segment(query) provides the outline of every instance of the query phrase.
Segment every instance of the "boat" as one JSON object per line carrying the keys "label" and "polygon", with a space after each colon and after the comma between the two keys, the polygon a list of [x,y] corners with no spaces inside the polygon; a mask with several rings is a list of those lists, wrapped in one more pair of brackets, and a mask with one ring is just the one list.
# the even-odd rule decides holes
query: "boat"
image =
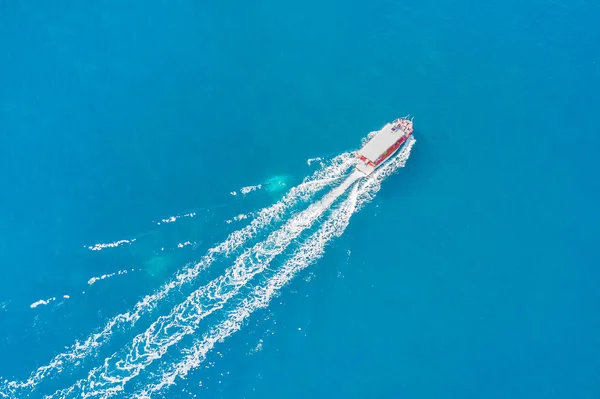
{"label": "boat", "polygon": [[413,133],[413,119],[408,117],[399,118],[390,123],[388,123],[379,130],[369,134],[369,140],[357,153],[358,162],[356,168],[358,171],[362,172],[365,176],[370,174],[378,167],[397,152]]}

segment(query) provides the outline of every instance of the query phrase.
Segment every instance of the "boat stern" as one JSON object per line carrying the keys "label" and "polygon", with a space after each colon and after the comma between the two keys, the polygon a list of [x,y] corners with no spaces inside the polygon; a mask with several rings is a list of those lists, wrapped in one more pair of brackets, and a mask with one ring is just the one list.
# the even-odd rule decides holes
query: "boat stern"
{"label": "boat stern", "polygon": [[355,169],[367,176],[372,173],[375,169],[376,167],[372,162],[368,161],[365,157],[360,154],[357,155],[358,161],[357,165]]}

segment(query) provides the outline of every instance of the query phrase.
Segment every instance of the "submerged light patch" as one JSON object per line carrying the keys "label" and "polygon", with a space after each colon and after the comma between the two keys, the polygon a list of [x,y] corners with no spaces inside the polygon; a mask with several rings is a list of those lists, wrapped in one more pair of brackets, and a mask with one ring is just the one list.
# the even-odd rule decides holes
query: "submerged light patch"
{"label": "submerged light patch", "polygon": [[264,184],[266,192],[274,193],[278,192],[287,188],[290,177],[286,175],[276,175],[266,180]]}

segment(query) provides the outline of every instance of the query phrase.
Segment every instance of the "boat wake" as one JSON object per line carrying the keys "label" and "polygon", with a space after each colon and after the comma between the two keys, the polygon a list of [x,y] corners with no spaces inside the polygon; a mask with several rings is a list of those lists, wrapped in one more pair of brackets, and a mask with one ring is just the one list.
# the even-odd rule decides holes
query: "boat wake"
{"label": "boat wake", "polygon": [[365,183],[355,185],[348,197],[338,208],[334,210],[318,231],[313,234],[275,274],[264,283],[253,289],[250,295],[242,299],[237,307],[223,320],[185,351],[186,355],[182,360],[163,369],[157,382],[149,384],[143,389],[131,395],[131,398],[147,399],[156,395],[169,386],[174,384],[178,378],[183,378],[203,362],[216,343],[220,342],[242,328],[243,324],[254,311],[267,307],[272,298],[291,280],[301,271],[320,258],[323,254],[326,246],[332,238],[342,235],[349,223],[351,216],[366,203],[371,201],[380,188],[381,182],[400,167],[404,166],[407,159],[416,140],[410,139],[398,156],[378,170]]}
{"label": "boat wake", "polygon": [[[166,314],[158,316],[145,331],[139,333],[128,344],[104,359],[101,364],[86,371],[86,376],[68,387],[54,392],[45,398],[77,398],[122,396],[131,391],[130,386],[151,364],[160,359],[160,373],[147,384],[130,393],[131,397],[147,397],[156,396],[179,378],[183,378],[202,363],[214,345],[238,330],[255,310],[266,307],[274,295],[299,272],[321,257],[327,244],[346,229],[352,215],[365,203],[371,200],[386,177],[404,165],[416,140],[410,139],[398,154],[366,179],[358,172],[348,173],[355,163],[351,154],[343,154],[331,160],[300,184],[292,189],[278,202],[255,213],[255,217],[247,226],[230,234],[226,240],[210,249],[198,262],[183,269],[153,294],[147,295],[129,311],[111,318],[102,329],[57,355],[46,365],[40,367],[24,381],[5,381],[0,384],[0,397],[28,397],[46,379],[59,381],[59,373],[68,366],[76,367],[85,359],[94,357],[98,350],[117,330],[134,328],[137,322],[143,315],[151,313],[159,303],[184,285],[196,281],[200,273],[219,258],[226,258],[234,254],[238,249],[243,250],[222,274],[206,284],[196,289]],[[326,187],[333,187],[320,200],[313,202],[305,209],[290,216],[285,220],[284,216],[296,205],[313,197]],[[248,248],[243,249],[250,241],[280,218],[284,218],[282,225],[269,233],[265,239]],[[186,355],[175,363],[171,356],[166,361],[164,356],[173,346]],[[212,324],[202,325],[209,315],[217,318]],[[309,239],[300,240],[302,233],[314,230]],[[233,311],[223,312],[226,304],[235,306]],[[197,339],[193,338],[202,329],[208,331]],[[280,267],[273,261],[282,257],[284,261]],[[290,256],[287,252],[288,248],[295,249]],[[297,242],[301,245],[296,248],[291,245]]]}

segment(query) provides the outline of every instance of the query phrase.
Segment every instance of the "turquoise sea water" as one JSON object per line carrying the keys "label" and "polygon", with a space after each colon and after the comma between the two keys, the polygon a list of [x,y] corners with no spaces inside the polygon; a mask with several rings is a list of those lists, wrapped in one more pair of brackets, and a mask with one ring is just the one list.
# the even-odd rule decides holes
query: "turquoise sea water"
{"label": "turquoise sea water", "polygon": [[[139,397],[175,370],[183,376],[153,397],[178,398],[595,398],[600,396],[600,254],[599,112],[600,108],[600,8],[595,1],[531,1],[443,2],[435,1],[171,2],[150,0],[143,2],[63,2],[59,4],[0,1],[0,397]],[[339,236],[322,239],[324,254],[308,262],[265,307],[254,310],[252,290],[266,286],[297,254],[310,258],[318,248],[310,239],[353,203],[355,184],[308,227],[305,211],[350,174],[347,169],[309,198],[296,197],[282,213],[264,223],[228,256],[216,254],[214,262],[159,298],[176,275],[191,268],[232,233],[249,225],[260,209],[277,204],[306,177],[334,166],[338,155],[357,149],[367,133],[408,112],[415,118],[415,143],[405,167],[383,180],[374,198],[354,212]],[[215,295],[201,294],[207,285],[227,275],[246,250],[263,269],[238,288],[245,275],[228,276]],[[303,230],[295,237],[260,246],[287,225]],[[238,331],[227,335],[225,321],[241,311],[249,310]],[[222,340],[209,348],[211,333],[219,325]],[[207,354],[196,363],[188,356],[204,348]],[[93,245],[114,243],[129,241],[95,250]],[[145,306],[146,294],[159,299]]]}

